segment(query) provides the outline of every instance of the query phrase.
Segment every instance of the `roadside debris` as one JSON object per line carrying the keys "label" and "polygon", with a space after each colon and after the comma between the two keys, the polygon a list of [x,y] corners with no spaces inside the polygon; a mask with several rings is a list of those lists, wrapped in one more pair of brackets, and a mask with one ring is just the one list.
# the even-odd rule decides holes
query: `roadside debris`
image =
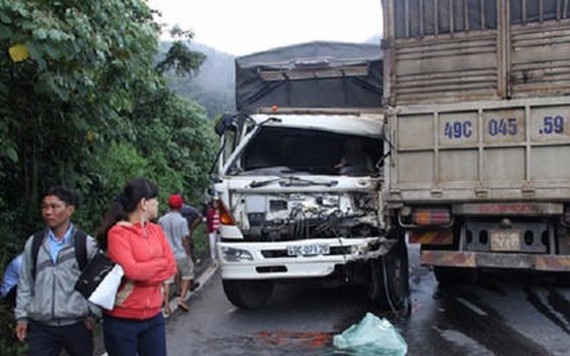
{"label": "roadside debris", "polygon": [[342,350],[351,351],[350,355],[370,355],[393,356],[404,356],[407,352],[407,344],[401,335],[387,319],[378,317],[371,313],[367,313],[363,319],[358,323],[352,325],[340,334],[334,336],[333,345],[337,348]]}

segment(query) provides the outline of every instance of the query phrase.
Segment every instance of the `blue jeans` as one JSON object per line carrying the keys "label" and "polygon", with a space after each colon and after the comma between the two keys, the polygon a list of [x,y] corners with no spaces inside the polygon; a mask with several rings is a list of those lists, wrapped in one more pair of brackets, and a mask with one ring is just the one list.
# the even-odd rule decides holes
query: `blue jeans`
{"label": "blue jeans", "polygon": [[103,316],[103,323],[104,341],[107,352],[109,356],[167,356],[166,346],[165,322],[161,311],[156,316],[149,319],[142,320],[119,318],[106,315]]}
{"label": "blue jeans", "polygon": [[87,328],[83,322],[67,326],[48,326],[30,320],[28,329],[29,355],[38,356],[56,356],[60,355],[61,350],[64,349],[72,356],[89,356],[93,354],[93,344],[92,331]]}

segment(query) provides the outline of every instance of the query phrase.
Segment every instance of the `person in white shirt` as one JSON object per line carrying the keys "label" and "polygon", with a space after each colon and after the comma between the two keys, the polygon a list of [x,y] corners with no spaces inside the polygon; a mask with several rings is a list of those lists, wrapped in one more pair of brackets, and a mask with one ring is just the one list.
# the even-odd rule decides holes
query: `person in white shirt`
{"label": "person in white shirt", "polygon": [[[177,305],[182,311],[188,311],[189,307],[185,302],[186,292],[195,290],[200,285],[194,281],[194,265],[191,258],[190,245],[189,241],[190,233],[187,220],[181,215],[180,211],[184,202],[180,194],[174,194],[169,197],[168,202],[170,209],[168,213],[159,218],[158,222],[163,229],[174,254],[177,264],[177,272],[180,282],[179,287],[179,293]],[[166,281],[164,285],[165,313],[168,314],[171,312],[168,301],[170,296],[170,287],[175,281],[175,276]]]}

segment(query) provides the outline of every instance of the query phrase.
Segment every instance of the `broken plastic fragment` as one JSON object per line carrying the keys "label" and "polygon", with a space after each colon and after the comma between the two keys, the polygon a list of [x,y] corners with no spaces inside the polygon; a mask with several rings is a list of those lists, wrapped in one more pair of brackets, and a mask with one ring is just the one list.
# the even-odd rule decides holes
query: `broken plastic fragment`
{"label": "broken plastic fragment", "polygon": [[384,318],[381,319],[371,313],[367,313],[363,319],[357,324],[352,325],[340,334],[334,336],[333,344],[336,348],[346,350],[352,350],[351,354],[358,355],[402,356],[407,354],[407,344],[400,334],[389,321]]}

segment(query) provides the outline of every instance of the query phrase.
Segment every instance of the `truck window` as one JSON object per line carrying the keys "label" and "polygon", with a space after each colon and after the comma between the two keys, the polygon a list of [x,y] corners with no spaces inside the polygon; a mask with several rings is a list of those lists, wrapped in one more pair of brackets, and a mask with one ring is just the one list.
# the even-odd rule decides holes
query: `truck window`
{"label": "truck window", "polygon": [[[345,135],[314,130],[305,130],[284,128],[264,127],[250,142],[241,157],[240,162],[236,162],[235,165],[241,165],[241,169],[230,170],[241,175],[270,174],[285,174],[289,173],[302,174],[312,174],[335,175],[347,174],[352,175],[372,175],[376,172],[375,163],[380,160],[382,153],[382,140],[352,135]],[[368,157],[362,161],[371,163],[368,165],[364,164],[364,168],[358,169],[355,164],[351,172],[347,172],[347,169],[342,170],[339,164],[346,153],[346,148],[355,146],[363,153],[357,156]]]}
{"label": "truck window", "polygon": [[[240,142],[244,136],[250,132],[254,128],[254,124],[250,122],[244,122],[246,123],[239,124],[237,123],[230,128],[225,130],[223,134],[221,144],[223,145],[223,149],[221,152],[221,165],[225,164],[233,153]],[[239,168],[238,166],[233,168]]]}

